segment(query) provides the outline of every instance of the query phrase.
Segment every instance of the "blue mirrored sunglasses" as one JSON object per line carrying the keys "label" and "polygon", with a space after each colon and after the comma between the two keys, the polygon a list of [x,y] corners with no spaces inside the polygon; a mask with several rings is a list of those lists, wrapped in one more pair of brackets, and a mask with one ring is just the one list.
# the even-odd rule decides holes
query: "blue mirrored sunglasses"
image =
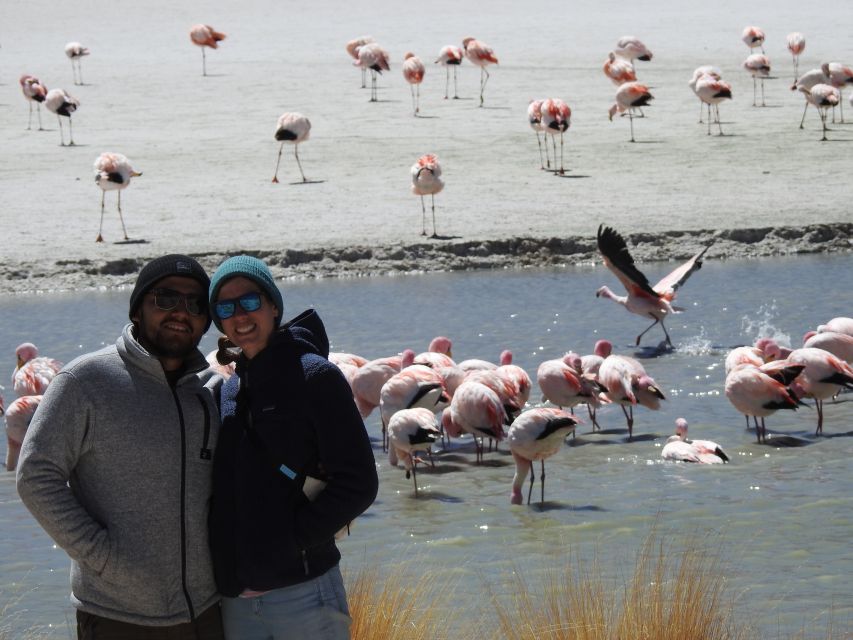
{"label": "blue mirrored sunglasses", "polygon": [[162,288],[157,288],[148,292],[153,295],[154,306],[158,309],[164,311],[172,311],[178,308],[182,300],[187,311],[190,315],[197,316],[205,315],[207,311],[207,302],[204,297],[191,294],[184,294],[170,289]]}
{"label": "blue mirrored sunglasses", "polygon": [[251,292],[234,299],[221,300],[215,303],[214,310],[218,318],[222,320],[230,318],[235,314],[238,304],[246,312],[254,312],[261,308],[262,303],[261,294],[258,292]]}

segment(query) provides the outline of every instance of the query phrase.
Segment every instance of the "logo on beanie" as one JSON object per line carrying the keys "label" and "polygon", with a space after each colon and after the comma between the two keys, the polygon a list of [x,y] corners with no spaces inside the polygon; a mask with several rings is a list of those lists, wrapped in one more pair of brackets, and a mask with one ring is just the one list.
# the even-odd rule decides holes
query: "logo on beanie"
{"label": "logo on beanie", "polygon": [[192,271],[192,268],[190,264],[184,261],[176,261],[175,267],[177,272],[186,272],[188,273]]}

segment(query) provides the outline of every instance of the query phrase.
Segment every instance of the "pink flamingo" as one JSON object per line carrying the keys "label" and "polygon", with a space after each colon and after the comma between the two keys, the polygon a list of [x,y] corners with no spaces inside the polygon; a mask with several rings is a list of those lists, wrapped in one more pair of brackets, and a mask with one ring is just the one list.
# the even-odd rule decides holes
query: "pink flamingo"
{"label": "pink flamingo", "polygon": [[377,81],[377,74],[381,74],[381,71],[390,71],[389,56],[388,52],[375,42],[371,42],[362,46],[357,49],[358,59],[352,63],[354,66],[358,66],[364,69],[369,69],[371,73],[371,93],[370,102],[378,102]]}
{"label": "pink flamingo", "polygon": [[621,85],[616,93],[616,101],[609,110],[609,118],[612,122],[613,117],[617,112],[621,115],[627,114],[629,118],[631,129],[631,142],[635,142],[633,127],[633,109],[648,106],[650,101],[654,97],[646,86],[637,82],[629,82]]}
{"label": "pink flamingo", "polygon": [[458,99],[457,72],[457,68],[462,62],[464,53],[463,49],[452,45],[446,45],[439,51],[439,56],[434,63],[444,65],[446,69],[446,87],[444,99],[448,99],[450,75],[451,67],[453,70],[454,92],[454,99]]}
{"label": "pink flamingo", "polygon": [[356,354],[344,352],[330,352],[327,359],[337,366],[345,364],[358,368],[364,366],[368,361],[367,359]]}
{"label": "pink flamingo", "polygon": [[691,440],[687,438],[688,424],[684,418],[677,418],[676,423],[676,430],[675,435],[669,437],[661,452],[661,457],[668,460],[712,464],[717,464],[729,462],[729,458],[718,444],[712,441],[702,440]]}
{"label": "pink flamingo", "polygon": [[[717,67],[710,65],[703,65],[695,69],[692,77],[688,84],[699,99],[700,103],[700,112],[699,123],[703,123],[703,115],[702,117],[703,108],[706,104],[698,94],[696,86],[698,81],[705,76],[709,76],[714,79],[719,80],[721,79],[721,71]],[[710,117],[710,104],[709,106],[709,119]]]}
{"label": "pink flamingo", "polygon": [[822,349],[831,353],[849,364],[853,364],[853,336],[848,334],[827,331],[823,332],[811,332],[807,333],[802,347]]}
{"label": "pink flamingo", "polygon": [[73,77],[73,81],[75,85],[84,85],[82,74],[82,67],[81,65],[83,57],[90,54],[90,50],[82,45],[78,42],[70,42],[66,44],[64,51],[66,55],[71,61]]}
{"label": "pink flamingo", "polygon": [[419,496],[416,473],[418,457],[414,454],[418,451],[429,451],[431,447],[440,437],[440,432],[436,424],[435,414],[431,410],[420,407],[398,410],[390,419],[388,426],[389,447],[395,454],[395,461],[391,463],[396,465],[396,459],[402,460],[406,470],[406,478],[413,477],[415,492],[415,497]]}
{"label": "pink flamingo", "polygon": [[[781,409],[796,410],[799,404],[797,397],[785,384],[771,377],[759,369],[750,365],[741,365],[727,374],[725,382],[725,395],[736,410],[748,417],[752,416],[756,423],[756,429],[757,439],[759,443],[766,440],[766,431],[765,418]],[[760,417],[760,427],[758,421]]]}
{"label": "pink flamingo", "polygon": [[485,385],[474,380],[467,380],[459,386],[454,395],[450,405],[449,420],[447,412],[443,418],[443,424],[450,435],[457,435],[463,431],[473,435],[476,451],[476,460],[479,465],[483,458],[483,449],[482,438],[487,437],[501,442],[505,435],[503,426],[507,421],[507,415],[500,397],[491,389]]}
{"label": "pink flamingo", "polygon": [[563,358],[544,361],[538,367],[536,376],[538,385],[545,399],[560,408],[572,408],[580,404],[598,407],[598,393],[603,390],[596,381],[583,375],[576,367],[571,365],[572,355],[566,354]]}
{"label": "pink flamingo", "polygon": [[423,80],[425,72],[425,67],[421,60],[413,52],[407,52],[404,57],[404,62],[402,66],[402,72],[405,79],[411,86],[412,99],[414,115],[418,116],[419,110],[419,87]]}
{"label": "pink flamingo", "polygon": [[826,122],[828,109],[841,103],[841,95],[839,90],[835,87],[828,84],[816,84],[810,90],[804,89],[800,89],[804,94],[808,103],[812,104],[818,111],[822,124],[822,136],[821,141],[827,141],[826,133],[827,129]]}
{"label": "pink flamingo", "polygon": [[482,107],[484,102],[484,89],[489,78],[489,74],[486,68],[489,64],[498,64],[498,60],[495,56],[492,48],[480,41],[472,37],[465,37],[462,42],[465,55],[472,64],[481,68],[480,91],[480,107]]}
{"label": "pink flamingo", "polygon": [[791,91],[799,90],[806,96],[803,114],[801,120],[800,129],[804,129],[804,122],[808,106],[809,106],[809,101],[806,95],[806,90],[809,91],[816,85],[821,84],[830,84],[829,76],[821,69],[812,69],[804,74],[791,85]]}
{"label": "pink flamingo", "polygon": [[853,336],[853,318],[847,317],[834,317],[826,323],[817,327],[817,333],[830,332],[842,333],[848,335]]}
{"label": "pink flamingo", "polygon": [[445,336],[435,336],[430,342],[428,346],[428,351],[433,352],[440,353],[452,358],[452,340]]}
{"label": "pink flamingo", "polygon": [[794,83],[798,77],[798,72],[799,58],[806,46],[806,41],[804,35],[799,32],[791,32],[786,39],[787,47],[792,56],[794,67]]}
{"label": "pink flamingo", "polygon": [[425,154],[419,158],[411,168],[412,182],[412,192],[421,197],[422,207],[422,235],[426,236],[426,214],[424,196],[431,195],[433,230],[432,238],[438,238],[435,222],[435,214],[434,195],[442,191],[445,185],[441,178],[442,170],[436,154]]}
{"label": "pink flamingo", "polygon": [[308,139],[310,134],[311,124],[307,117],[299,113],[293,112],[286,112],[279,117],[276,129],[274,136],[276,140],[281,142],[274,175],[272,183],[279,183],[277,176],[284,143],[293,144],[295,157],[302,179],[303,183],[308,182],[303,171],[298,155],[298,145]]}
{"label": "pink flamingo", "polygon": [[[838,105],[840,110],[840,122],[844,123],[843,112],[843,90],[845,86],[853,84],[853,68],[845,66],[839,63],[831,62],[823,64],[821,68],[825,75],[829,77],[829,84],[839,90],[839,101]],[[834,110],[833,106],[833,118],[832,122],[835,123]]]}
{"label": "pink flamingo", "polygon": [[[367,44],[375,42],[372,36],[363,36],[349,41],[345,46],[347,53],[356,61],[358,61],[358,49]],[[362,80],[361,89],[366,88],[366,67],[361,67],[361,72]]]}
{"label": "pink flamingo", "polygon": [[753,107],[757,107],[757,82],[760,78],[761,85],[762,101],[761,106],[766,107],[764,92],[764,79],[769,77],[771,69],[769,60],[764,54],[752,54],[744,61],[743,66],[750,74],[753,78],[754,94]]}
{"label": "pink flamingo", "polygon": [[815,435],[821,434],[823,425],[823,401],[835,395],[843,388],[853,390],[853,368],[847,363],[825,350],[816,348],[808,348],[804,347],[793,351],[787,359],[789,363],[802,365],[805,367],[795,382],[792,383],[792,388],[798,397],[809,397],[815,400],[818,418]]}
{"label": "pink flamingo", "polygon": [[696,87],[695,91],[700,100],[704,103],[708,105],[708,128],[707,135],[711,135],[711,108],[713,104],[715,112],[715,120],[718,125],[719,135],[723,135],[718,109],[719,103],[726,99],[732,99],[731,85],[721,80],[716,79],[709,75],[702,75],[696,82]]}
{"label": "pink flamingo", "polygon": [[45,101],[48,91],[46,87],[36,77],[26,74],[20,77],[19,82],[21,86],[22,92],[29,105],[29,113],[27,130],[31,130],[31,119],[33,102],[36,104],[39,123],[39,131],[43,130],[40,114],[40,104]]}
{"label": "pink flamingo", "polygon": [[531,477],[526,504],[530,504],[535,476],[533,465],[535,460],[540,460],[540,502],[544,503],[545,459],[554,455],[562,448],[565,438],[574,431],[580,419],[560,409],[548,408],[537,408],[523,413],[515,419],[510,427],[507,435],[509,447],[516,465],[516,470],[513,478],[511,496],[511,504],[523,504],[521,488],[529,471]]}
{"label": "pink flamingo", "polygon": [[[612,344],[609,340],[603,339],[595,342],[593,353],[581,357],[581,372],[595,383],[599,383],[598,375],[601,365],[606,357],[612,354]],[[595,404],[587,404],[588,411],[594,430],[601,428],[596,419],[597,405],[601,403],[601,396],[599,395]]]}
{"label": "pink flamingo", "polygon": [[547,139],[545,149],[545,161],[543,161],[542,149],[542,145],[539,134],[540,132],[544,132],[544,128],[542,124],[542,116],[541,109],[545,100],[539,99],[529,101],[527,113],[529,125],[535,132],[539,149],[540,161],[540,168],[545,171],[546,165],[550,170],[550,159],[548,154]]}
{"label": "pink flamingo", "polygon": [[636,59],[643,61],[650,61],[653,56],[652,52],[637,38],[633,36],[624,36],[618,40],[614,51],[615,55],[627,60],[632,61]]}
{"label": "pink flamingo", "polygon": [[382,387],[390,378],[401,370],[402,360],[401,355],[397,355],[372,360],[360,367],[353,378],[352,383],[353,396],[362,418],[367,418],[376,407],[380,405]]}
{"label": "pink flamingo", "polygon": [[503,373],[498,367],[492,370],[485,370],[473,371],[466,374],[464,381],[475,381],[489,388],[499,397],[509,421],[519,414],[523,405],[518,404],[518,389],[514,380]]}
{"label": "pink flamingo", "polygon": [[765,33],[761,28],[754,26],[748,26],[743,30],[742,39],[749,49],[760,48],[762,53],[764,53],[763,44],[765,40]]}
{"label": "pink flamingo", "polygon": [[[571,121],[571,109],[563,100],[550,98],[545,100],[541,106],[541,121],[543,132],[551,135],[556,167],[556,143],[554,139],[559,133],[560,139],[560,165],[559,170],[555,169],[555,173],[561,175],[565,174],[563,161],[564,153],[564,132],[570,127]],[[546,139],[546,153],[547,151],[547,137]]]}
{"label": "pink flamingo", "polygon": [[628,60],[618,57],[611,51],[608,55],[608,59],[603,66],[603,70],[606,75],[617,87],[627,82],[633,82],[637,80],[636,74],[633,64]]}
{"label": "pink flamingo", "polygon": [[128,240],[121,209],[121,191],[129,185],[131,178],[140,176],[143,174],[134,170],[129,161],[124,155],[111,152],[104,152],[95,160],[94,167],[96,184],[102,190],[101,215],[98,235],[95,242],[102,242],[102,229],[106,190],[118,190],[117,208],[122,226],[125,241]]}
{"label": "pink flamingo", "polygon": [[68,146],[74,146],[73,135],[72,120],[71,115],[76,111],[80,104],[78,100],[62,89],[52,89],[48,93],[45,99],[45,105],[48,110],[56,114],[59,123],[61,138],[61,146],[65,146],[61,117],[67,117],[69,121],[69,141]]}
{"label": "pink flamingo", "polygon": [[206,59],[205,48],[218,49],[218,43],[226,38],[226,34],[218,32],[209,25],[201,24],[196,24],[190,28],[189,36],[192,42],[201,48],[203,59],[203,76],[207,76],[206,71]]}
{"label": "pink flamingo", "polygon": [[633,407],[638,404],[652,410],[660,410],[660,401],[666,399],[653,378],[647,374],[643,366],[634,358],[610,354],[601,365],[598,378],[601,385],[607,389],[606,396],[613,402],[619,403],[626,418],[628,430],[628,439],[632,440],[634,419],[633,414]]}
{"label": "pink flamingo", "polygon": [[511,350],[505,350],[501,353],[500,360],[500,365],[496,370],[498,374],[510,380],[515,387],[516,391],[514,395],[515,404],[522,410],[525,406],[529,399],[532,387],[532,382],[528,373],[520,366],[513,364],[513,355]]}
{"label": "pink flamingo", "polygon": [[705,248],[667,275],[652,287],[644,274],[637,269],[622,236],[613,229],[602,224],[598,230],[597,238],[599,250],[603,257],[605,265],[615,274],[627,291],[627,296],[618,296],[605,286],[598,289],[595,296],[608,298],[622,305],[629,311],[638,315],[653,318],[654,322],[636,337],[636,345],[639,346],[642,336],[655,325],[660,323],[666,337],[666,345],[673,346],[664,324],[664,317],[684,310],[672,305],[677,291],[697,269],[701,268],[703,257],[710,245]]}
{"label": "pink flamingo", "polygon": [[17,362],[16,367],[12,374],[12,384],[15,392],[19,397],[28,396],[43,395],[49,384],[64,365],[60,362],[52,358],[38,356],[38,349],[34,344],[27,342],[19,345],[15,350]]}
{"label": "pink flamingo", "polygon": [[23,440],[34,413],[42,399],[42,395],[28,395],[18,398],[10,404],[5,414],[6,422],[7,448],[5,463],[7,471],[15,471]]}

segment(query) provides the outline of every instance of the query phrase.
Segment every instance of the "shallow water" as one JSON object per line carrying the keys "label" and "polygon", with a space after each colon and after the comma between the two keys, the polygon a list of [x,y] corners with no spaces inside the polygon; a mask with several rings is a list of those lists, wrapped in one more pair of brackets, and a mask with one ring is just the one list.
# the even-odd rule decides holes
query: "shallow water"
{"label": "shallow water", "polygon": [[[348,569],[375,562],[390,563],[415,558],[421,566],[452,570],[459,581],[458,607],[489,609],[485,583],[500,593],[509,588],[509,573],[520,568],[534,586],[540,573],[576,552],[584,559],[596,554],[606,577],[630,575],[637,549],[656,522],[677,547],[723,549],[720,569],[728,573],[740,620],[753,622],[764,637],[785,637],[804,628],[824,629],[831,609],[836,626],[852,629],[850,536],[853,529],[853,408],[848,396],[826,408],[825,438],[813,439],[815,413],[811,408],[768,418],[769,429],[800,438],[806,447],[760,447],[723,395],[724,357],[729,347],[751,342],[760,335],[775,335],[780,342],[798,344],[801,334],[831,317],[853,313],[853,288],[853,260],[849,257],[806,256],[755,261],[707,262],[680,291],[679,303],[688,309],[669,323],[676,352],[643,361],[668,398],[659,412],[637,411],[634,442],[626,443],[622,413],[614,407],[600,412],[605,435],[588,436],[589,424],[580,426],[578,440],[548,461],[545,508],[509,506],[512,460],[505,452],[487,454],[487,465],[475,467],[469,442],[436,459],[436,469],[418,475],[422,494],[417,500],[402,471],[388,466],[378,445],[379,417],[371,414],[366,423],[373,439],[381,478],[379,498],[341,545]],[[610,338],[620,353],[634,354],[633,341],[646,322],[593,295],[602,283],[618,289],[616,279],[600,265],[547,271],[508,271],[284,283],[284,300],[289,316],[313,305],[324,320],[335,349],[377,358],[410,347],[420,352],[435,334],[452,337],[456,361],[473,357],[496,359],[502,349],[513,349],[516,362],[534,375],[538,363],[571,350],[588,354],[597,338]],[[2,621],[14,629],[54,624],[53,638],[67,638],[68,563],[17,499],[12,474],[0,474],[0,592],[12,605]],[[126,317],[127,291],[5,297],[0,300],[0,349],[11,370],[14,346],[27,339],[37,343],[43,353],[64,361],[113,341]],[[660,463],[660,446],[678,416],[687,417],[693,437],[717,440],[731,456],[731,465],[711,467]],[[652,282],[675,265],[642,265]],[[644,339],[653,347],[663,335],[655,328]],[[214,336],[208,335],[201,346],[212,349]]]}

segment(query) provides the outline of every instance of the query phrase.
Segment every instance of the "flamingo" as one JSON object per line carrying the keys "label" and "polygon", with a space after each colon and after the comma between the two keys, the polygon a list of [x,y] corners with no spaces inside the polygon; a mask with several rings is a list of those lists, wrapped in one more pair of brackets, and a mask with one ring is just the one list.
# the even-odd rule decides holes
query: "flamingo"
{"label": "flamingo", "polygon": [[442,172],[441,166],[436,155],[432,154],[424,154],[411,166],[412,184],[412,193],[421,197],[422,206],[422,235],[426,236],[426,213],[424,195],[431,195],[431,204],[433,224],[433,231],[432,238],[438,238],[435,222],[435,214],[434,195],[442,191],[445,185],[441,178]]}
{"label": "flamingo", "polygon": [[708,105],[708,129],[707,134],[711,136],[711,106],[714,106],[716,117],[715,119],[718,125],[719,131],[719,135],[723,136],[718,108],[719,103],[726,99],[732,99],[731,85],[721,80],[716,79],[709,75],[703,75],[697,80],[695,91],[700,100]]}
{"label": "flamingo", "polygon": [[744,61],[743,66],[750,74],[753,78],[754,94],[753,106],[756,107],[757,95],[757,80],[760,79],[761,84],[762,102],[761,106],[764,107],[766,106],[764,94],[764,79],[768,77],[771,69],[769,60],[764,54],[752,54]]}
{"label": "flamingo", "polygon": [[75,144],[73,140],[73,132],[71,115],[76,111],[80,104],[78,100],[62,89],[52,89],[47,94],[45,101],[45,105],[48,110],[56,114],[60,126],[61,146],[65,146],[61,117],[67,117],[69,121],[69,141],[68,146],[72,146]]}
{"label": "flamingo", "polygon": [[550,159],[548,154],[547,141],[546,137],[545,160],[543,162],[542,149],[542,144],[540,138],[539,133],[544,131],[542,120],[541,108],[545,100],[539,99],[529,101],[527,113],[529,126],[534,130],[536,135],[540,158],[540,168],[545,171],[546,165],[550,170]]}
{"label": "flamingo", "polygon": [[630,61],[623,58],[617,57],[615,53],[611,51],[608,55],[608,59],[603,66],[603,70],[606,75],[617,87],[627,82],[635,82],[637,79],[633,64]]}
{"label": "flamingo", "polygon": [[804,341],[803,347],[822,349],[831,353],[848,364],[853,364],[853,335],[849,335],[842,333],[824,331],[826,332],[813,332],[813,335],[809,335]]}
{"label": "flamingo", "polygon": [[402,360],[401,355],[396,355],[372,360],[361,366],[354,376],[351,385],[355,402],[363,419],[367,418],[373,410],[380,404],[382,387],[390,378],[401,370]]}
{"label": "flamingo", "polygon": [[652,287],[644,274],[637,269],[622,236],[613,229],[602,224],[598,230],[597,238],[599,250],[604,258],[604,263],[617,277],[627,290],[627,296],[618,296],[606,286],[602,286],[596,293],[597,297],[606,297],[624,306],[629,311],[638,315],[654,318],[654,322],[636,337],[636,345],[639,346],[642,336],[655,325],[660,323],[666,337],[666,345],[673,346],[663,321],[667,315],[684,311],[672,305],[677,291],[697,269],[701,268],[703,256],[711,245],[705,247],[686,262],[668,274]]}
{"label": "flamingo", "polygon": [[803,365],[804,369],[797,379],[791,386],[798,397],[809,397],[814,398],[818,417],[815,435],[821,434],[823,425],[823,401],[835,395],[843,388],[853,391],[853,367],[831,353],[820,348],[803,347],[792,352],[787,359],[788,363]]}
{"label": "flamingo", "polygon": [[425,67],[421,60],[413,52],[407,52],[404,57],[404,62],[402,66],[402,72],[405,79],[411,86],[412,99],[414,115],[418,116],[419,110],[419,87],[423,80],[425,72]]}
{"label": "flamingo", "polygon": [[[848,67],[839,63],[832,62],[828,63],[824,63],[821,68],[824,73],[830,78],[829,84],[839,90],[839,101],[838,105],[840,110],[840,122],[844,123],[843,114],[843,104],[842,100],[843,94],[843,89],[846,85],[853,84],[853,68]],[[833,107],[833,124],[835,121]]]}
{"label": "flamingo", "polygon": [[[800,403],[792,391],[783,383],[771,377],[756,367],[746,364],[734,368],[725,378],[725,395],[736,410],[748,417],[752,416],[756,423],[756,429],[757,439],[759,443],[766,439],[766,427],[764,418],[781,409],[796,410]],[[757,418],[761,419],[759,424]]]}
{"label": "flamingo", "polygon": [[17,364],[12,374],[12,386],[18,397],[28,396],[43,395],[49,384],[62,368],[62,363],[52,358],[38,356],[39,350],[34,344],[27,342],[19,345],[15,350]]}
{"label": "flamingo", "polygon": [[[593,353],[581,357],[581,373],[597,384],[599,383],[598,375],[601,365],[606,357],[612,354],[612,343],[608,340],[603,339],[597,341],[594,346]],[[593,425],[593,429],[601,429],[596,418],[597,406],[601,401],[601,396],[599,395],[595,404],[591,403],[587,404],[588,412]]]}
{"label": "flamingo", "polygon": [[[721,71],[717,67],[710,65],[703,65],[695,69],[692,77],[688,84],[699,99],[700,103],[700,112],[699,123],[703,123],[702,114],[703,108],[706,104],[698,94],[696,86],[698,81],[705,76],[709,76],[717,80],[721,80]],[[708,108],[710,117],[710,104]]]}
{"label": "flamingo", "polygon": [[190,28],[189,36],[192,42],[201,48],[203,59],[203,76],[207,76],[206,69],[206,59],[205,48],[209,47],[213,49],[218,49],[218,43],[226,38],[226,34],[218,32],[208,25],[202,24],[196,24]]}
{"label": "flamingo", "polygon": [[[794,82],[790,88],[793,91],[798,90],[806,94],[806,91],[810,91],[816,84],[830,84],[830,77],[821,69],[813,69],[807,72]],[[804,122],[809,102],[806,96],[804,109],[800,125],[800,129],[804,129]]]}
{"label": "flamingo", "polygon": [[840,103],[841,94],[837,88],[828,84],[816,84],[810,90],[804,89],[800,89],[804,94],[808,102],[817,108],[822,124],[822,136],[821,141],[828,141],[826,136],[827,128],[826,124],[827,112],[830,107],[834,107]]}
{"label": "flamingo", "polygon": [[507,423],[507,415],[500,397],[489,387],[475,380],[466,380],[457,388],[450,405],[450,413],[443,416],[443,424],[450,435],[457,435],[463,431],[472,434],[475,443],[477,464],[481,463],[483,456],[483,446],[481,441],[484,436],[501,442],[505,435],[503,425]]}
{"label": "flamingo", "polygon": [[560,409],[548,408],[537,408],[523,413],[515,419],[509,429],[507,436],[509,447],[516,465],[516,470],[513,478],[511,496],[511,504],[523,504],[521,489],[529,470],[531,477],[526,504],[530,504],[535,475],[533,471],[534,460],[540,460],[540,502],[544,503],[545,459],[554,455],[562,448],[565,438],[574,431],[580,419]]}
{"label": "flamingo", "polygon": [[742,39],[749,49],[760,48],[762,53],[764,53],[763,45],[765,38],[765,33],[761,28],[754,26],[748,26],[743,30]]}
{"label": "flamingo", "polygon": [[674,435],[669,437],[661,452],[661,458],[669,460],[709,464],[729,463],[729,458],[719,445],[713,441],[701,440],[691,440],[687,438],[688,424],[684,418],[677,418],[676,423],[676,431]]}
{"label": "flamingo", "polygon": [[131,178],[141,176],[142,172],[135,172],[128,159],[122,154],[110,152],[104,152],[94,162],[95,182],[102,191],[101,215],[98,235],[95,242],[102,242],[102,228],[104,212],[105,194],[108,190],[118,190],[117,207],[124,234],[124,241],[128,239],[122,215],[120,199],[121,191],[129,185]]}
{"label": "flamingo", "polygon": [[[559,133],[560,139],[560,168],[555,170],[555,174],[564,175],[565,173],[563,164],[564,132],[570,127],[571,119],[571,109],[563,100],[550,98],[545,100],[541,106],[541,122],[543,131],[551,136],[554,149],[555,164],[556,166],[556,144],[554,139]],[[546,153],[547,151],[547,137],[546,139]]]}
{"label": "flamingo", "polygon": [[[70,42],[66,44],[64,51],[66,55],[71,61],[74,84],[82,86],[84,84],[82,76],[82,68],[81,64],[83,56],[90,55],[90,50],[84,47],[78,42]],[[79,83],[78,81],[79,74]]]}
{"label": "flamingo", "polygon": [[443,354],[452,358],[452,340],[445,336],[435,336],[430,342],[428,346],[428,351]]}
{"label": "flamingo", "polygon": [[609,119],[612,121],[614,114],[618,112],[623,116],[627,112],[631,125],[631,142],[635,142],[633,130],[633,109],[649,105],[650,100],[654,97],[649,91],[648,87],[637,82],[629,82],[621,85],[616,93],[616,102],[611,107],[609,111]]}
{"label": "flamingo", "polygon": [[[346,44],[345,48],[348,54],[356,61],[358,60],[358,49],[367,44],[375,42],[372,36],[363,36],[358,38],[351,40]],[[362,81],[361,88],[366,88],[366,67],[361,68]]]}
{"label": "flamingo", "polygon": [[420,407],[398,410],[390,419],[388,426],[389,447],[395,452],[395,457],[403,461],[406,471],[406,478],[413,477],[415,496],[418,496],[417,478],[416,473],[418,458],[414,453],[418,451],[429,451],[430,447],[440,438],[440,431],[437,426],[435,414],[431,410]]}
{"label": "flamingo", "polygon": [[571,365],[571,357],[568,353],[561,359],[546,360],[539,365],[536,375],[538,385],[544,398],[553,404],[561,408],[572,408],[579,404],[585,404],[598,407],[598,392],[605,390],[598,383],[589,377],[583,375],[580,370]]}
{"label": "flamingo", "polygon": [[377,74],[381,74],[383,70],[390,70],[389,57],[389,53],[377,43],[372,42],[364,45],[357,49],[358,58],[353,62],[353,66],[360,66],[363,70],[370,69],[371,75],[371,93],[370,102],[378,102],[377,83]]}
{"label": "flamingo", "polygon": [[830,332],[842,333],[848,335],[853,336],[853,318],[849,317],[834,317],[826,323],[817,327],[817,333]]}
{"label": "flamingo", "polygon": [[465,55],[472,64],[481,68],[480,91],[480,108],[484,103],[484,89],[489,78],[489,74],[486,68],[489,64],[498,64],[498,60],[495,56],[492,48],[480,41],[472,37],[465,37],[462,42]]}
{"label": "flamingo", "polygon": [[632,440],[634,419],[633,414],[633,407],[638,404],[652,410],[660,410],[660,401],[666,399],[653,378],[649,376],[642,365],[636,359],[612,354],[603,360],[599,370],[598,381],[607,390],[606,395],[609,400],[619,404],[626,418],[628,430],[628,439]]}
{"label": "flamingo", "polygon": [[446,69],[446,87],[444,99],[448,99],[450,75],[451,67],[453,70],[454,92],[454,99],[458,99],[457,72],[457,68],[462,62],[464,52],[462,48],[451,45],[446,45],[439,51],[439,56],[434,63],[444,65]]}
{"label": "flamingo", "polygon": [[31,119],[33,102],[36,104],[39,123],[39,131],[43,130],[40,114],[40,103],[45,101],[48,91],[46,87],[36,77],[25,74],[20,77],[19,82],[21,86],[22,92],[29,105],[29,113],[27,130],[31,130]]}
{"label": "flamingo", "polygon": [[799,57],[804,50],[806,45],[805,37],[801,32],[791,32],[786,39],[787,47],[792,56],[794,67],[794,81],[796,82],[798,75],[798,71]]}
{"label": "flamingo", "polygon": [[500,360],[500,365],[496,370],[497,373],[510,381],[515,386],[514,403],[519,409],[523,409],[527,403],[529,399],[532,387],[532,382],[528,373],[520,366],[513,364],[513,355],[511,350],[505,350],[501,353]]}
{"label": "flamingo", "polygon": [[274,136],[276,140],[281,142],[275,171],[272,183],[279,183],[277,176],[284,143],[294,144],[294,153],[303,183],[308,182],[304,174],[298,155],[298,145],[308,139],[310,134],[311,124],[307,117],[299,113],[293,112],[286,112],[279,117],[276,129]]}
{"label": "flamingo", "polygon": [[358,368],[364,366],[368,361],[367,359],[356,354],[343,352],[330,352],[327,359],[337,366],[345,364]]}
{"label": "flamingo", "polygon": [[16,468],[23,440],[32,418],[42,399],[42,395],[27,395],[16,399],[9,406],[5,413],[6,423],[7,449],[5,463],[6,471],[14,471]]}
{"label": "flamingo", "polygon": [[638,39],[633,36],[624,36],[618,40],[614,51],[615,55],[630,61],[637,59],[643,61],[650,61],[653,56],[652,52]]}

